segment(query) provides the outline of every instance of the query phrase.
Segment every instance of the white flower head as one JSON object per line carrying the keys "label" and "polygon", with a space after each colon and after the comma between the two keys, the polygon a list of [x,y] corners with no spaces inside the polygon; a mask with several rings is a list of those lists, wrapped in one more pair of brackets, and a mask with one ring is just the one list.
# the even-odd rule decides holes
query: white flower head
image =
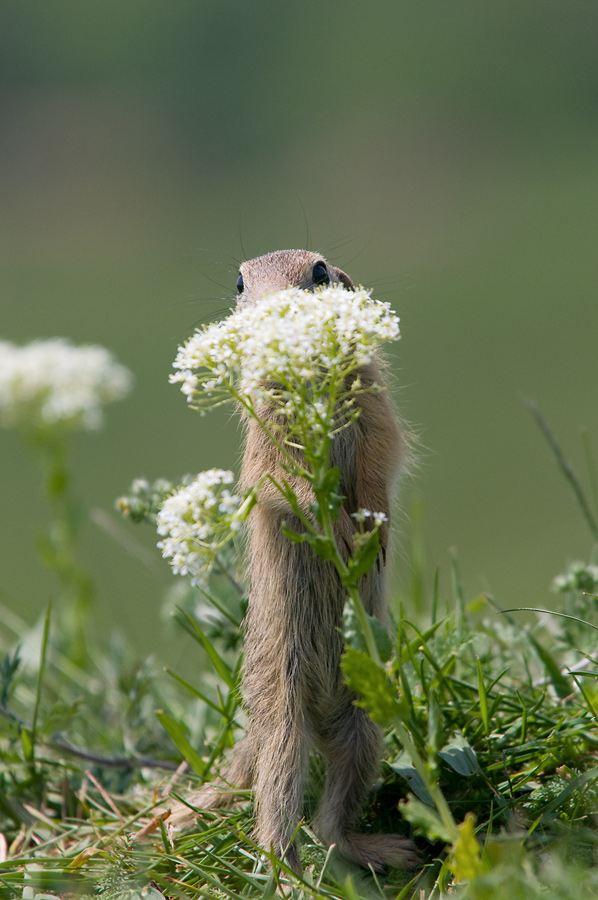
{"label": "white flower head", "polygon": [[[357,371],[369,364],[380,344],[399,339],[399,320],[388,304],[372,299],[371,293],[362,287],[350,291],[341,285],[331,285],[310,291],[291,288],[261,298],[258,303],[239,306],[224,320],[200,329],[179,349],[170,380],[180,385],[189,402],[200,408],[217,405],[235,397],[254,406],[267,405],[286,417],[300,421],[314,432],[331,435],[351,421],[354,414],[354,396],[364,389]],[[349,388],[345,380],[352,373],[356,373]],[[334,389],[336,404],[327,401]],[[380,390],[371,384],[367,390]]]}
{"label": "white flower head", "polygon": [[66,427],[71,429],[94,430],[102,425],[102,407],[106,404],[124,398],[131,389],[133,378],[129,370],[115,361],[109,351],[100,346],[75,346],[63,338],[36,341],[21,347],[8,342],[0,342],[0,424],[29,428]]}
{"label": "white flower head", "polygon": [[197,586],[205,586],[218,550],[241,524],[235,517],[244,499],[223,486],[234,483],[233,472],[220,469],[211,469],[201,473],[193,480],[166,498],[157,515],[157,531],[164,538],[158,544],[164,558],[168,559],[175,574],[190,575],[192,583]]}

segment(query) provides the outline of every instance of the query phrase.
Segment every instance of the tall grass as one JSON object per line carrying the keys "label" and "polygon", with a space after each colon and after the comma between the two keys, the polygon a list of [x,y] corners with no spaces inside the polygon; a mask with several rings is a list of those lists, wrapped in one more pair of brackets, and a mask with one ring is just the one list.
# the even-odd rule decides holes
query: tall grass
{"label": "tall grass", "polygon": [[[304,875],[299,876],[252,841],[252,794],[247,793],[232,812],[199,811],[196,825],[187,833],[174,833],[169,824],[168,807],[220,771],[245,724],[239,688],[242,659],[242,619],[246,605],[241,559],[232,543],[220,546],[208,584],[184,590],[176,616],[182,638],[198,645],[198,673],[191,683],[175,671],[163,672],[150,660],[139,663],[121,636],[105,647],[95,643],[83,617],[70,631],[50,608],[34,628],[27,627],[13,611],[0,609],[0,895],[10,900],[100,896],[107,900],[219,897],[381,898],[547,898],[579,900],[598,896],[596,815],[598,811],[598,659],[596,653],[598,567],[590,560],[572,565],[553,582],[564,603],[558,611],[505,609],[488,593],[469,598],[461,583],[457,557],[453,561],[450,594],[440,593],[438,576],[428,596],[422,572],[421,535],[413,536],[412,591],[395,599],[395,617],[388,632],[364,613],[356,586],[361,573],[378,555],[377,530],[365,534],[359,551],[341,573],[350,596],[345,615],[344,676],[372,717],[385,727],[386,752],[381,777],[362,816],[365,830],[401,832],[416,842],[422,861],[417,871],[391,871],[382,876],[355,867],[319,842],[309,826],[323,778],[319,759],[313,758],[306,791],[305,817],[298,827]],[[589,495],[536,408],[532,410],[596,540],[595,475],[589,443],[584,444],[591,490]],[[155,519],[161,493],[172,488],[137,483],[136,493],[120,504],[137,518]],[[321,509],[334,509],[338,478],[321,471],[316,486]],[[322,551],[323,537],[312,529],[316,552]],[[333,546],[332,523],[322,533]]]}
{"label": "tall grass", "polygon": [[[57,647],[50,614],[31,631],[8,610],[2,611],[4,655],[0,675],[0,811],[5,842],[0,870],[0,889],[5,897],[88,895],[112,899],[280,896],[292,886],[297,896],[320,898],[388,897],[581,898],[598,895],[595,816],[598,809],[598,698],[595,653],[596,597],[565,585],[570,618],[540,612],[531,619],[516,611],[504,612],[490,594],[467,599],[456,574],[451,597],[427,597],[432,615],[401,610],[392,629],[392,653],[385,671],[394,696],[401,698],[401,720],[426,767],[428,784],[406,752],[393,723],[387,728],[385,769],[364,815],[365,827],[414,835],[424,864],[417,872],[392,871],[384,879],[356,869],[319,844],[308,826],[321,775],[317,758],[310,771],[305,820],[300,830],[304,875],[300,879],[281,862],[270,859],[253,843],[251,798],[248,794],[233,813],[203,813],[191,833],[171,834],[167,819],[155,819],[147,837],[138,837],[154,812],[220,768],[243,724],[238,691],[242,601],[230,558],[221,561],[211,585],[212,595],[190,592],[196,608],[177,613],[182,631],[201,648],[208,663],[192,685],[175,673],[163,674],[151,663],[135,664],[126,646],[91,647],[86,667],[71,663]],[[452,849],[441,830],[429,790],[430,778],[446,798],[453,821],[462,824]],[[211,601],[215,615],[204,614]]]}

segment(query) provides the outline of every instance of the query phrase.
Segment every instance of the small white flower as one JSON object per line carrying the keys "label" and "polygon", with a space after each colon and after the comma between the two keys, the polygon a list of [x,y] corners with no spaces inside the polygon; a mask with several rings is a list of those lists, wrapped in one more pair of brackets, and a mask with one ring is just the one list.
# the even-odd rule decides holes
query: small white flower
{"label": "small white flower", "polygon": [[389,521],[387,516],[381,512],[373,512],[365,508],[361,508],[356,512],[351,514],[351,517],[354,518],[357,523],[361,525],[366,522],[367,519],[373,519],[375,527],[379,527],[384,523]]}
{"label": "small white flower", "polygon": [[3,425],[36,428],[63,426],[74,429],[93,430],[102,425],[102,407],[106,404],[123,398],[131,390],[133,379],[129,370],[115,361],[109,351],[99,346],[75,346],[65,339],[38,340],[22,347],[6,342],[0,342],[0,421]]}

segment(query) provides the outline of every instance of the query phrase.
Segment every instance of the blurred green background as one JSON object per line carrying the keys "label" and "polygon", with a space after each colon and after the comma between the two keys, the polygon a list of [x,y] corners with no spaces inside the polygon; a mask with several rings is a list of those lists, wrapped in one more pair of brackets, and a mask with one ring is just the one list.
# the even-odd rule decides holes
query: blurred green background
{"label": "blurred green background", "polygon": [[[167,379],[177,346],[198,324],[220,316],[231,303],[239,260],[288,246],[317,248],[399,311],[403,336],[393,355],[400,409],[421,437],[420,469],[403,491],[402,542],[406,543],[411,496],[422,496],[428,580],[439,565],[443,594],[450,584],[449,547],[457,547],[467,595],[489,587],[504,606],[550,604],[549,582],[569,558],[587,557],[591,543],[580,516],[520,396],[535,397],[578,469],[584,469],[578,426],[587,425],[598,454],[597,424],[598,6],[595,1],[529,0],[427,2],[423,0],[300,2],[189,0],[3,0],[0,12],[0,186],[1,338],[17,342],[56,335],[105,345],[136,374],[136,389],[129,399],[107,410],[107,425],[100,434],[75,438],[73,484],[84,505],[97,511],[83,526],[82,554],[99,581],[98,628],[120,624],[138,644],[171,661],[186,653],[184,638],[170,636],[159,613],[164,589],[173,581],[150,532],[117,521],[112,502],[137,475],[175,477],[214,465],[237,467],[241,433],[230,412],[199,418]],[[33,538],[47,523],[38,474],[12,432],[0,432],[2,502],[0,600],[33,621],[54,588],[37,559]],[[144,544],[154,565],[144,566],[121,537]],[[407,585],[409,565],[398,549],[398,567]]]}

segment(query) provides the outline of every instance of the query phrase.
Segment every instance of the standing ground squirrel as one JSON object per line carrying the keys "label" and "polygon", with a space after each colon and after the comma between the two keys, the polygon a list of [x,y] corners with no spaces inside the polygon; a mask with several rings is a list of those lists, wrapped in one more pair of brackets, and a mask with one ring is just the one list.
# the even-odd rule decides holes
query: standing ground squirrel
{"label": "standing ground squirrel", "polygon": [[[302,525],[271,481],[265,479],[249,522],[248,560],[251,583],[246,629],[243,693],[250,720],[248,733],[236,747],[231,764],[224,774],[224,783],[239,789],[255,788],[258,843],[282,855],[297,872],[301,869],[297,844],[291,842],[302,813],[304,781],[311,748],[320,751],[326,763],[326,782],[314,826],[321,838],[357,863],[379,870],[388,865],[412,865],[417,859],[412,843],[397,835],[364,834],[353,830],[367,795],[378,773],[382,750],[382,733],[363,709],[354,706],[355,695],[346,687],[340,666],[343,643],[341,629],[346,592],[332,564],[316,556],[308,543],[293,543],[282,533],[282,524],[301,532]],[[339,546],[351,548],[355,529],[351,514],[362,508],[389,515],[392,486],[405,454],[405,441],[386,390],[358,395],[359,417],[332,440],[330,465],[339,467],[341,474],[339,493],[345,498],[335,529]],[[263,296],[292,286],[307,289],[336,282],[353,289],[351,279],[316,252],[286,249],[242,263],[237,284],[239,304],[256,304]],[[290,484],[306,512],[314,499],[308,482],[285,471],[279,451],[253,418],[247,423],[247,439],[241,474],[241,487],[252,488],[265,473]],[[388,532],[385,524],[380,531],[381,563],[362,579],[360,590],[366,612],[385,620],[384,563]],[[205,809],[231,805],[232,792],[221,783],[207,786],[190,802]],[[359,373],[364,387],[383,382],[376,360]],[[181,825],[189,813],[178,809],[171,817]],[[268,418],[268,409],[260,409],[260,416]]]}

